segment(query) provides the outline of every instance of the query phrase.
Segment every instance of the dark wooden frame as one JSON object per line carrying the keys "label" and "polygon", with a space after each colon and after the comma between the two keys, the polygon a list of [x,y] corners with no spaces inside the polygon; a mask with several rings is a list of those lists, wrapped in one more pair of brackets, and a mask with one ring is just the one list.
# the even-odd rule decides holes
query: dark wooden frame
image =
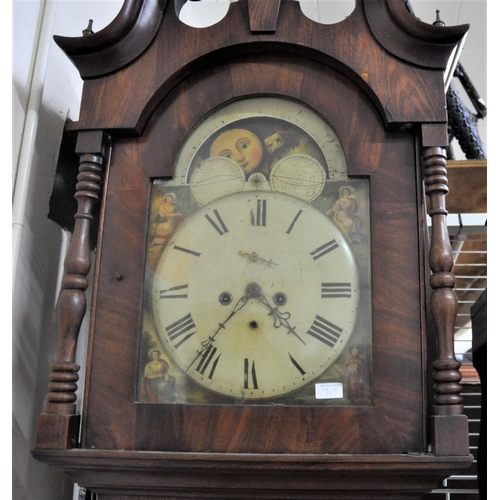
{"label": "dark wooden frame", "polygon": [[[87,399],[82,441],[85,447],[182,451],[305,453],[400,453],[426,450],[425,426],[422,409],[423,366],[420,315],[419,237],[417,212],[414,141],[410,134],[386,133],[374,108],[348,79],[318,64],[307,64],[299,58],[280,56],[280,67],[275,68],[275,56],[269,55],[235,60],[216,68],[215,74],[187,80],[167,101],[164,112],[158,117],[154,116],[141,139],[118,139],[114,145],[107,188],[108,198],[104,213],[102,248],[100,258],[101,274],[96,284],[95,303],[96,308],[90,369],[92,375],[86,393],[93,396]],[[310,103],[333,125],[345,145],[350,175],[370,176],[371,182],[373,268],[374,376],[374,405],[366,408],[309,408],[270,406],[245,406],[153,405],[132,403],[135,392],[144,260],[150,179],[170,176],[177,152],[190,129],[212,108],[237,97],[270,94],[280,81],[290,82],[288,89],[281,89],[282,95]],[[331,101],[356,103],[358,111],[355,115],[348,109],[330,105]],[[201,419],[211,421],[210,433],[200,433],[195,423]],[[114,370],[109,371],[105,357],[117,352],[113,359]],[[115,408],[120,408],[120,422],[112,422]],[[117,393],[115,368],[121,381],[121,394]],[[105,278],[118,272],[124,279],[118,281]],[[381,163],[395,165],[390,170],[380,168]],[[366,128],[355,126],[361,116]],[[261,421],[261,429],[255,433],[255,422]],[[196,101],[196,96],[207,96],[211,99]],[[411,354],[400,356],[406,348]],[[383,146],[391,138],[391,147]],[[137,433],[130,433],[134,423]],[[186,113],[189,102],[192,113]],[[395,394],[400,404],[394,404]],[[301,425],[308,421],[307,430]]]}
{"label": "dark wooden frame", "polygon": [[[452,341],[456,301],[445,219],[447,133],[443,71],[451,51],[468,27],[440,28],[421,24],[394,0],[363,0],[347,20],[332,26],[317,25],[303,16],[296,2],[251,0],[233,3],[226,18],[214,27],[198,30],[183,25],[177,18],[178,2],[168,5],[162,21],[160,2],[139,0],[125,3],[136,23],[123,24],[123,14],[100,40],[58,40],[85,78],[80,121],[70,128],[79,132],[77,151],[81,156],[77,221],[67,264],[60,304],[60,348],[45,409],[40,416],[35,457],[63,468],[78,482],[110,499],[135,494],[167,498],[195,495],[246,498],[299,498],[307,488],[309,498],[362,498],[369,490],[371,498],[416,498],[452,472],[468,466],[467,420],[461,409],[459,364],[454,357]],[[333,125],[345,148],[349,174],[371,178],[373,298],[373,405],[369,407],[312,408],[252,406],[158,405],[134,403],[149,192],[151,179],[171,175],[175,157],[188,132],[214,107],[249,95],[281,95],[300,100],[313,107]],[[74,403],[78,367],[74,364],[74,351],[85,306],[83,295],[87,285],[90,222],[106,157],[109,161],[103,193],[81,439],[77,446],[79,421]],[[437,339],[437,360],[433,362],[436,395],[432,417],[427,402],[427,353]],[[116,67],[102,67],[102,50],[124,54],[129,45],[135,50]],[[431,242],[427,242],[422,186],[424,179],[433,223]],[[145,10],[155,13],[148,24],[137,21]],[[112,136],[112,155],[107,152],[107,137]]]}

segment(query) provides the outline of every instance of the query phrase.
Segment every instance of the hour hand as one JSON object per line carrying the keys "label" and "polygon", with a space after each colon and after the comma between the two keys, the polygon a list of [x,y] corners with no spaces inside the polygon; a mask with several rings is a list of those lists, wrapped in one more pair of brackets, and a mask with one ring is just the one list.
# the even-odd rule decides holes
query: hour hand
{"label": "hour hand", "polygon": [[287,312],[283,312],[278,309],[278,307],[273,307],[269,302],[265,296],[262,293],[257,296],[257,298],[260,302],[270,310],[269,314],[273,316],[274,320],[274,328],[284,327],[289,331],[287,332],[293,334],[305,345],[307,345],[303,340],[297,333],[294,326],[291,326],[288,320],[290,319],[291,313]]}

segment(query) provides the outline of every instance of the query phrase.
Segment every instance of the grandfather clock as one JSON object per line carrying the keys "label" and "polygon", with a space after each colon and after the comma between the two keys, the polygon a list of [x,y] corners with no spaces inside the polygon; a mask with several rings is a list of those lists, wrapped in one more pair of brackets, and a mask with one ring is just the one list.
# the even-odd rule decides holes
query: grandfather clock
{"label": "grandfather clock", "polygon": [[[201,498],[418,499],[447,476],[469,467],[467,417],[463,415],[459,366],[452,348],[457,302],[454,292],[453,260],[445,221],[447,121],[444,80],[447,64],[469,27],[428,26],[409,14],[401,0],[359,0],[350,16],[335,25],[318,24],[304,16],[297,1],[243,0],[231,3],[226,16],[216,25],[201,29],[185,25],[178,17],[185,0],[126,0],[116,19],[100,32],[79,38],[54,37],[84,79],[80,120],[73,124],[80,163],[76,194],[78,208],[59,301],[59,348],[45,405],[39,417],[35,457],[60,469],[104,500]],[[88,284],[90,231],[95,224],[99,227],[90,319],[88,355],[81,415],[76,414],[77,367],[75,353]],[[433,219],[429,235],[426,213]]]}

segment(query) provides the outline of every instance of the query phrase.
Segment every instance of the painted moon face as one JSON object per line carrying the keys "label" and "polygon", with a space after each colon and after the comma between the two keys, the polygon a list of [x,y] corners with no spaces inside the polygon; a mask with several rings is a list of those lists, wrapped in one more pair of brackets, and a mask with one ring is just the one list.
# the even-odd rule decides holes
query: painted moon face
{"label": "painted moon face", "polygon": [[263,147],[261,141],[255,134],[248,130],[242,129],[231,129],[224,132],[216,138],[210,149],[210,157],[218,156],[230,158],[238,163],[246,175],[252,173],[259,165],[262,159],[263,153]]}

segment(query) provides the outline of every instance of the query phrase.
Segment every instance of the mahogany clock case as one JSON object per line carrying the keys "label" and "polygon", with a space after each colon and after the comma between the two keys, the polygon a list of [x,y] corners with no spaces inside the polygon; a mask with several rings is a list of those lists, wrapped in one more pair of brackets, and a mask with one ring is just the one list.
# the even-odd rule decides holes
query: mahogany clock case
{"label": "mahogany clock case", "polygon": [[[425,317],[424,250],[420,242],[425,240],[422,207],[421,182],[416,138],[413,132],[388,131],[361,81],[354,82],[337,69],[294,55],[269,53],[237,56],[193,74],[175,87],[163,100],[152,115],[141,137],[121,137],[114,139],[104,191],[91,317],[91,327],[82,426],[81,447],[86,449],[191,452],[354,454],[395,454],[427,452],[425,381],[427,373]],[[137,402],[136,389],[139,361],[144,272],[152,181],[171,177],[177,156],[190,132],[212,111],[232,101],[253,96],[280,96],[303,103],[324,117],[339,136],[347,161],[347,172],[350,177],[368,179],[370,184],[372,285],[372,402],[363,406],[309,406],[154,404]]]}

